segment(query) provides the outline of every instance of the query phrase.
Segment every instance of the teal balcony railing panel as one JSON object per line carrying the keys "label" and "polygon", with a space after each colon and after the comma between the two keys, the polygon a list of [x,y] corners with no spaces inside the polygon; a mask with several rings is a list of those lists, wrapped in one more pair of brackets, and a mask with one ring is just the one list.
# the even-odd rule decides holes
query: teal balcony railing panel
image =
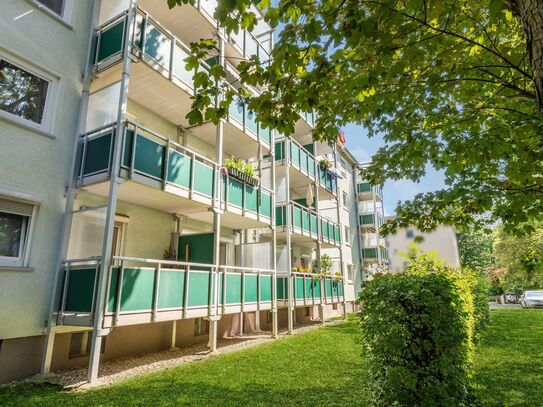
{"label": "teal balcony railing panel", "polygon": [[282,142],[276,142],[275,145],[275,159],[277,160],[281,160],[285,158],[285,143],[281,141]]}
{"label": "teal balcony railing panel", "polygon": [[258,212],[258,190],[252,186],[246,185],[245,188],[245,208],[250,211],[257,212]]}
{"label": "teal balcony railing panel", "polygon": [[285,226],[286,224],[285,211],[286,207],[284,206],[280,206],[276,207],[276,226]]}
{"label": "teal balcony railing panel", "polygon": [[185,271],[162,269],[160,273],[158,299],[158,303],[157,305],[158,309],[173,308],[179,308],[183,307],[184,301],[184,291]]}
{"label": "teal balcony railing panel", "polygon": [[74,269],[70,270],[66,298],[65,310],[69,312],[91,312],[93,292],[93,288],[95,283],[96,268],[90,268],[88,269]]}
{"label": "teal balcony railing panel", "polygon": [[272,301],[273,289],[273,280],[272,276],[268,275],[261,275],[260,278],[260,301]]}
{"label": "teal balcony railing panel", "polygon": [[328,278],[327,278],[324,280],[325,284],[325,297],[329,298],[332,297],[332,283],[330,279]]}
{"label": "teal balcony railing panel", "polygon": [[208,306],[210,301],[213,297],[213,292],[211,299],[209,295],[210,274],[206,272],[189,272],[189,288],[188,305],[189,307]]}
{"label": "teal balcony railing panel", "polygon": [[298,228],[302,228],[302,210],[298,207],[294,206],[293,208],[292,206],[292,218],[293,218],[292,222],[293,226]]}
{"label": "teal balcony railing panel", "polygon": [[287,299],[288,297],[288,290],[287,277],[277,277],[277,298],[283,300]]}
{"label": "teal balcony railing panel", "polygon": [[316,215],[312,213],[310,215],[310,224],[311,232],[316,234],[318,230],[318,219]]}
{"label": "teal balcony railing panel", "polygon": [[172,65],[172,71],[173,75],[180,79],[184,83],[194,89],[194,72],[186,69],[186,64],[185,59],[190,55],[181,48],[176,46],[174,50],[173,60]]}
{"label": "teal balcony railing panel", "polygon": [[242,301],[242,275],[239,273],[227,273],[226,282],[226,304],[240,304]]}
{"label": "teal balcony railing panel", "polygon": [[271,218],[272,204],[272,199],[271,194],[268,193],[264,191],[261,191],[261,206],[260,211],[261,215]]}
{"label": "teal balcony railing panel", "polygon": [[172,44],[170,39],[159,30],[151,24],[148,24],[145,30],[145,38],[144,53],[155,61],[164,68],[169,69],[170,64],[171,50]]}
{"label": "teal balcony railing panel", "polygon": [[252,111],[248,110],[246,106],[245,108],[245,112],[246,116],[245,121],[246,128],[256,135],[258,134],[258,124],[256,120],[256,114]]}
{"label": "teal balcony railing panel", "polygon": [[192,159],[178,151],[171,150],[169,151],[168,170],[167,181],[169,182],[185,188],[190,188],[191,170],[191,165]]}
{"label": "teal balcony railing panel", "polygon": [[332,294],[334,297],[338,297],[339,295],[339,283],[336,281],[332,281]]}
{"label": "teal balcony railing panel", "polygon": [[293,164],[299,166],[300,166],[300,148],[294,143],[290,143],[291,148],[291,159]]}
{"label": "teal balcony railing panel", "polygon": [[302,170],[307,171],[308,171],[308,157],[307,153],[303,150],[300,150],[300,166]]}
{"label": "teal balcony railing panel", "polygon": [[258,282],[257,275],[252,275],[246,274],[245,276],[244,299],[245,302],[257,302],[257,286]]}
{"label": "teal balcony railing panel", "polygon": [[363,248],[363,254],[364,258],[377,258],[377,252],[376,248]]}
{"label": "teal balcony railing panel", "polygon": [[207,196],[213,196],[214,174],[213,168],[198,161],[195,161],[194,166],[194,189],[195,191]]}
{"label": "teal balcony railing panel", "polygon": [[319,165],[318,169],[320,184],[324,187],[326,187],[326,178],[327,171],[326,171]]}
{"label": "teal balcony railing panel", "polygon": [[295,277],[295,295],[296,299],[303,299],[304,297],[304,285],[303,287],[304,278],[302,277]]}
{"label": "teal balcony railing panel", "polygon": [[362,225],[370,225],[374,224],[374,218],[373,214],[362,214],[360,217],[360,221]]}
{"label": "teal balcony railing panel", "polygon": [[320,298],[321,294],[321,281],[319,280],[314,280],[313,285],[314,283],[314,294],[315,298]]}
{"label": "teal balcony railing panel", "polygon": [[337,181],[336,177],[335,177],[331,175],[331,187],[330,191],[333,192],[335,192],[337,187]]}
{"label": "teal balcony railing panel", "polygon": [[121,52],[122,48],[124,34],[125,18],[105,28],[97,38],[98,46],[95,63],[103,61],[111,56]]}
{"label": "teal balcony railing panel", "polygon": [[134,168],[135,170],[159,179],[163,179],[163,163],[165,150],[165,146],[138,134],[136,138],[136,147]]}
{"label": "teal balcony railing panel", "polygon": [[335,229],[334,224],[330,223],[328,223],[328,235],[330,239],[334,240],[335,238]]}
{"label": "teal balcony railing panel", "polygon": [[339,296],[344,296],[344,286],[343,282],[339,282],[338,290]]}
{"label": "teal balcony railing panel", "polygon": [[315,177],[315,170],[316,160],[312,159],[314,158],[309,157],[308,160],[308,171],[311,177]]}
{"label": "teal balcony railing panel", "polygon": [[118,299],[117,296],[119,282],[122,284],[121,290],[120,311],[140,311],[152,309],[153,304],[153,296],[155,277],[155,270],[142,268],[125,268],[122,282],[120,282],[120,268],[111,269],[110,293],[108,301],[108,312],[114,312],[116,308]]}
{"label": "teal balcony railing panel", "polygon": [[[109,166],[111,145],[112,132],[88,140],[85,152],[84,162],[83,175],[88,175],[108,170]],[[82,150],[81,154],[83,154]]]}
{"label": "teal balcony railing panel", "polygon": [[228,182],[228,203],[235,205],[241,208],[243,207],[243,186],[244,184],[240,181],[233,178],[229,177]]}
{"label": "teal balcony railing panel", "polygon": [[303,213],[303,229],[309,232],[311,230],[310,219],[310,214],[308,211],[304,210]]}
{"label": "teal balcony railing panel", "polygon": [[329,226],[327,221],[323,220],[321,220],[321,229],[322,235],[326,240],[329,236]]}
{"label": "teal balcony railing panel", "polygon": [[339,226],[336,225],[335,228],[335,241],[338,243],[340,243],[341,239],[341,232]]}
{"label": "teal balcony railing panel", "polygon": [[241,125],[243,125],[244,121],[245,113],[245,105],[242,99],[240,98],[234,98],[234,99],[231,103],[229,109],[229,116],[230,118],[235,120],[236,121]]}
{"label": "teal balcony railing panel", "polygon": [[305,277],[305,298],[307,299],[311,299],[313,295],[314,284],[314,280],[310,277]]}
{"label": "teal balcony railing panel", "polygon": [[270,128],[263,128],[263,127],[259,125],[259,135],[262,140],[271,145],[272,137],[272,132]]}

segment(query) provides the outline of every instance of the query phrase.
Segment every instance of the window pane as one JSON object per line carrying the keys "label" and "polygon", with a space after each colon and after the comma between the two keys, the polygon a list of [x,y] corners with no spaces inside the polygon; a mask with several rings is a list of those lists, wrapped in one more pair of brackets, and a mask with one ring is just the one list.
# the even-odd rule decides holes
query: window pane
{"label": "window pane", "polygon": [[0,212],[0,256],[9,257],[18,257],[19,255],[24,218],[23,216],[8,213]]}
{"label": "window pane", "polygon": [[45,105],[48,86],[48,82],[22,69],[15,66],[4,60],[0,60],[0,109],[34,122],[41,124],[42,122]]}
{"label": "window pane", "polygon": [[61,16],[62,16],[63,12],[63,10],[64,0],[39,0],[37,1],[43,4],[43,5],[52,11]]}

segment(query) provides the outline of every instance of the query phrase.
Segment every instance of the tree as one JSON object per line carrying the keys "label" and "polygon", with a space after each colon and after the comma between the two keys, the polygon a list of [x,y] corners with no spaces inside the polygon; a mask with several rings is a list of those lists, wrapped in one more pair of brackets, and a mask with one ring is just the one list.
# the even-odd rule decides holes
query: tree
{"label": "tree", "polygon": [[[239,87],[257,86],[264,89],[258,96],[239,90],[264,127],[271,127],[286,135],[291,134],[300,111],[316,110],[319,116],[314,133],[316,139],[331,141],[337,138],[339,127],[351,122],[363,124],[371,135],[383,132],[386,145],[374,157],[363,175],[376,185],[386,180],[406,178],[417,181],[424,175],[427,164],[445,172],[446,189],[420,195],[398,206],[396,219],[384,225],[383,232],[414,224],[421,230],[430,230],[440,223],[461,225],[500,221],[509,232],[521,224],[523,231],[533,231],[527,219],[543,219],[543,98],[543,2],[539,0],[491,0],[484,2],[473,0],[321,0],[281,0],[274,6],[267,0],[220,1],[215,16],[228,32],[253,28],[257,19],[255,7],[260,8],[264,21],[281,30],[269,61],[256,58],[239,63]],[[195,82],[197,93],[188,117],[192,124],[224,117],[236,92],[226,86],[224,69],[216,64],[208,71],[199,68],[199,62],[217,53],[216,40],[208,39],[192,46],[193,54],[187,65],[197,71]],[[171,7],[194,0],[167,0]]]}
{"label": "tree", "polygon": [[499,267],[503,270],[499,279],[503,286],[507,290],[515,290],[519,291],[532,288],[533,289],[543,288],[543,224],[538,223],[532,225],[535,230],[530,236],[519,237],[506,232],[504,227],[499,227],[496,232],[495,243],[495,252]]}
{"label": "tree", "polygon": [[488,275],[496,266],[496,260],[493,249],[493,237],[492,233],[483,229],[475,228],[468,228],[457,235],[460,260],[461,267],[469,268],[475,271],[481,275]]}

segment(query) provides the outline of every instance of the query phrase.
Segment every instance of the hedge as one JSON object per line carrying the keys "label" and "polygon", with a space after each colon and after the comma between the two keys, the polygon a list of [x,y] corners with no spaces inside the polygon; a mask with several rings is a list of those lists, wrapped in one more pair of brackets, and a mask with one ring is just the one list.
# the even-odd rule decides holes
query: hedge
{"label": "hedge", "polygon": [[366,283],[361,292],[359,299],[363,308],[361,316],[362,341],[364,352],[369,361],[369,386],[372,396],[372,405],[381,406],[454,406],[468,404],[469,400],[471,354],[473,349],[473,339],[477,328],[473,278],[451,270],[423,257],[410,263],[405,273],[384,276]]}

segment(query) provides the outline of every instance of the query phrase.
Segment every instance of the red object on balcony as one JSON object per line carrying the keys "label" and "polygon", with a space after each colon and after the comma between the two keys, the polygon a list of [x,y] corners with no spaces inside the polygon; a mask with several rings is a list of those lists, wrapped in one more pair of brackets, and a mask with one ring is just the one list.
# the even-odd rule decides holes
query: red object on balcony
{"label": "red object on balcony", "polygon": [[344,144],[345,142],[345,136],[344,132],[340,132],[338,138],[341,144]]}

